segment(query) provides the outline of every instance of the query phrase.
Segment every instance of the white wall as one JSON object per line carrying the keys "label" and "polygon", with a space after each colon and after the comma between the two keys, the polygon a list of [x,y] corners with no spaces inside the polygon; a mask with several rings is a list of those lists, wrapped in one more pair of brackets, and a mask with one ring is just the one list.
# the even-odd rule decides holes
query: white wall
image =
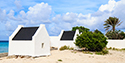
{"label": "white wall", "polygon": [[59,36],[50,36],[51,46],[52,47],[58,47],[59,45],[59,40],[60,42]]}
{"label": "white wall", "polygon": [[[35,51],[34,56],[48,55],[50,55],[50,38],[45,27],[45,25],[40,25],[39,29],[37,31],[33,37],[34,47],[35,45],[35,50],[34,53]],[[44,43],[43,48],[42,47],[42,43]]]}
{"label": "white wall", "polygon": [[34,54],[34,50],[33,46],[34,46],[32,41],[18,41],[14,40],[16,41],[9,41],[9,51],[8,55],[28,55],[32,56]]}
{"label": "white wall", "polygon": [[118,49],[125,48],[125,40],[106,40],[108,41],[107,45],[108,49],[110,47],[114,48],[112,47],[116,48],[120,48]]}
{"label": "white wall", "polygon": [[59,42],[59,44],[58,48],[59,48],[65,45],[68,46],[73,47],[74,49],[75,46],[74,41],[70,40],[68,41],[63,40]]}
{"label": "white wall", "polygon": [[[68,46],[72,47],[77,50],[79,49],[81,49],[74,44],[76,37],[77,39],[77,34],[79,34],[79,30],[76,30],[75,34],[73,38],[73,40],[60,40],[59,42],[58,49],[63,46],[65,45]],[[64,30],[62,30],[59,36],[60,39],[62,35],[64,31]]]}

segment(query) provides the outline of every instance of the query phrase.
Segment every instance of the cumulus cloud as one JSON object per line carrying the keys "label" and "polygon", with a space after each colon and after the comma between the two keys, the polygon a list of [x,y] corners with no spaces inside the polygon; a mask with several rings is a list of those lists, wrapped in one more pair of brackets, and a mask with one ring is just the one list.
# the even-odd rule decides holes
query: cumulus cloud
{"label": "cumulus cloud", "polygon": [[[117,17],[122,21],[124,22],[117,28],[121,29],[125,29],[125,24],[124,26],[125,22],[122,20],[125,20],[124,15],[125,17],[125,11],[124,13],[125,9],[125,6],[124,8],[125,4],[125,1],[123,0],[117,2],[114,0],[108,0],[110,1],[106,4],[100,6],[98,11],[94,13],[86,14],[85,15],[81,13],[80,14],[74,13],[68,13],[70,12],[63,14],[65,15],[57,15],[52,19],[57,22],[56,23],[58,22],[58,24],[54,24],[56,25],[56,28],[54,29],[54,26],[52,30],[55,30],[59,28],[66,30],[69,29],[69,30],[74,26],[84,26],[91,29],[92,30],[98,29],[102,31],[104,31],[104,27],[103,25],[105,20],[109,18],[110,16],[113,17]],[[64,25],[61,25],[62,24]]]}
{"label": "cumulus cloud", "polygon": [[8,15],[9,19],[15,20],[16,18],[14,16],[14,11],[12,10],[11,9]]}
{"label": "cumulus cloud", "polygon": [[[66,12],[68,13],[59,14],[52,17],[51,15],[52,11],[52,10],[51,6],[46,3],[39,3],[31,7],[29,7],[27,12],[23,10],[20,11],[18,15],[15,16],[15,12],[12,10],[7,14],[6,15],[6,11],[0,9],[0,16],[2,15],[2,18],[0,17],[0,20],[4,20],[4,18],[8,21],[10,22],[6,22],[6,25],[4,26],[9,27],[6,29],[10,30],[12,30],[8,28],[12,28],[12,26],[13,24],[15,28],[17,25],[22,24],[27,26],[30,25],[34,25],[45,24],[47,25],[47,29],[50,35],[58,35],[62,29],[65,30],[71,30],[72,27],[77,26],[83,26],[88,28],[92,30],[98,29],[104,31],[103,25],[105,20],[108,19],[109,16],[116,17],[117,17],[122,21],[123,21],[122,25],[118,27],[124,29],[125,27],[125,21],[124,23],[125,17],[124,19],[125,11],[124,13],[125,9],[125,1],[123,0],[117,2],[114,0],[108,0],[110,1],[106,4],[100,6],[98,11],[97,11],[93,13],[84,14],[80,13]],[[7,15],[7,19],[6,17]]]}
{"label": "cumulus cloud", "polygon": [[[6,31],[8,32],[4,32],[4,33],[4,37],[6,34],[8,36],[9,35],[16,29],[18,25],[30,26],[33,25],[38,25],[42,23],[46,24],[52,22],[50,20],[51,10],[52,12],[51,6],[46,3],[42,3],[44,2],[40,3],[39,3],[31,7],[29,7],[27,12],[26,12],[22,10],[18,13],[17,14],[14,10],[10,10],[8,14],[7,14],[5,10],[1,10],[0,8],[0,17],[1,15],[0,20],[1,24],[0,27],[2,27],[5,29],[0,29],[0,32],[2,32],[2,30]],[[20,3],[19,5],[20,2],[16,0],[15,3],[17,6],[17,7],[21,7]],[[3,36],[3,35],[0,35],[1,36]]]}
{"label": "cumulus cloud", "polygon": [[20,13],[16,16],[15,17],[15,12],[13,10],[9,10],[11,11],[7,14],[9,19],[8,20],[14,21],[18,21],[18,24],[29,25],[34,24],[34,25],[42,23],[50,23],[51,21],[50,20],[51,10],[52,12],[51,6],[46,3],[42,3],[44,2],[37,4],[31,7],[29,7],[27,12],[23,11],[23,10],[19,12]]}
{"label": "cumulus cloud", "polygon": [[1,9],[0,10],[0,22],[2,22],[6,21],[6,11]]}
{"label": "cumulus cloud", "polygon": [[52,11],[51,6],[46,3],[41,2],[43,3],[37,4],[35,6],[27,8],[30,10],[26,13],[22,11],[19,13],[23,15],[21,16],[26,16],[26,17],[29,22],[29,23],[33,24],[38,23],[50,23],[50,20],[49,20],[51,12]]}
{"label": "cumulus cloud", "polygon": [[100,6],[99,10],[102,11],[108,10],[109,11],[113,11],[116,5],[116,1],[114,0],[109,0],[108,4],[102,5]]}
{"label": "cumulus cloud", "polygon": [[77,20],[77,14],[75,13],[70,12],[72,13],[70,13],[68,12],[62,16],[62,20],[66,22],[73,22]]}
{"label": "cumulus cloud", "polygon": [[23,8],[20,1],[16,0],[15,0],[14,4],[16,5],[17,11]]}

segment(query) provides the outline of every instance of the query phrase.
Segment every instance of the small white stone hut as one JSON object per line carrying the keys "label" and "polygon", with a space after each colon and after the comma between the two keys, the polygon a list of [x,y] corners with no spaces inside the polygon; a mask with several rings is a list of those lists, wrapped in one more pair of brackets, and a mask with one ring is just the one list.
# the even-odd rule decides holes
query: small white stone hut
{"label": "small white stone hut", "polygon": [[38,27],[24,27],[21,25],[18,26],[18,27],[9,38],[9,48],[8,55],[22,55],[37,56],[43,56],[50,55],[50,38],[47,31],[45,27],[46,26],[42,24]]}

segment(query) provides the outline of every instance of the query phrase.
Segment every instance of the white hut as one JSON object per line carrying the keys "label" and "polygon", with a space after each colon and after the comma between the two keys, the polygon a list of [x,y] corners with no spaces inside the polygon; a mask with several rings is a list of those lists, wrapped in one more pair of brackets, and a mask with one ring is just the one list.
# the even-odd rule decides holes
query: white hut
{"label": "white hut", "polygon": [[21,25],[18,26],[18,27],[14,32],[9,38],[9,48],[8,55],[22,55],[37,56],[50,55],[50,40],[49,36],[45,27],[46,26],[42,24],[38,27],[24,27]]}
{"label": "white hut", "polygon": [[66,31],[62,30],[59,36],[52,36],[50,37],[51,43],[51,47],[57,47],[58,49],[63,46],[65,45],[68,46],[73,47],[75,49],[79,49],[74,43],[77,36],[78,33],[79,35],[79,30],[73,31]]}

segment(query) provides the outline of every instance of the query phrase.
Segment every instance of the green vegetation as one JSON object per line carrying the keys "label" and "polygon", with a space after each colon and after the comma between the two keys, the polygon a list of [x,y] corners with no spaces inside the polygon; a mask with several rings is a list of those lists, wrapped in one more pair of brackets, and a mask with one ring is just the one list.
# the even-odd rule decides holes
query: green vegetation
{"label": "green vegetation", "polygon": [[106,38],[102,33],[101,35],[100,30],[98,33],[97,30],[93,32],[90,31],[86,32],[87,31],[83,32],[80,36],[79,34],[77,38],[76,37],[75,45],[81,48],[85,47],[86,48],[90,51],[102,51],[103,48],[106,47],[107,43]]}
{"label": "green vegetation", "polygon": [[125,51],[125,48],[120,49],[116,48],[112,47],[114,48],[111,47],[107,49],[112,50],[121,51]]}
{"label": "green vegetation", "polygon": [[124,39],[125,37],[125,33],[124,32],[119,30],[120,31],[114,30],[116,31],[109,31],[105,34],[108,38],[109,39]]}
{"label": "green vegetation", "polygon": [[108,49],[104,49],[101,51],[103,55],[106,54],[110,53],[109,52]]}
{"label": "green vegetation", "polygon": [[108,50],[103,50],[99,52],[95,52],[95,54],[100,55],[104,55],[109,53]]}
{"label": "green vegetation", "polygon": [[95,54],[100,55],[104,55],[109,53],[108,49],[105,48],[101,51],[92,52],[88,51],[81,51],[85,54],[92,54],[90,55]]}
{"label": "green vegetation", "polygon": [[93,55],[93,53],[89,51],[81,51],[85,54],[89,54]]}
{"label": "green vegetation", "polygon": [[93,32],[96,33],[104,34],[102,32],[97,29]]}
{"label": "green vegetation", "polygon": [[[79,29],[80,34],[82,31],[82,34],[81,35],[77,35],[77,37],[74,43],[75,45],[81,48],[86,48],[87,51],[82,51],[83,53],[88,54],[92,54],[95,52],[89,52],[92,51],[98,51],[94,53],[96,54],[100,54],[98,55],[102,54],[100,55],[108,54],[108,50],[102,49],[106,47],[107,43],[106,38],[101,31],[97,30],[97,29],[93,32],[91,31],[87,28],[80,26],[81,27],[75,26],[77,27],[73,27],[72,30],[72,31],[76,31],[74,30]],[[64,49],[65,47],[66,49],[66,45],[64,48],[63,46],[60,50]]]}
{"label": "green vegetation", "polygon": [[61,58],[60,60],[59,58],[58,61],[62,62]]}
{"label": "green vegetation", "polygon": [[123,50],[125,51],[125,48],[120,49]]}
{"label": "green vegetation", "polygon": [[74,50],[74,48],[72,47],[70,47],[69,50]]}
{"label": "green vegetation", "polygon": [[115,31],[115,27],[120,25],[122,22],[120,22],[120,20],[118,18],[114,17],[109,17],[105,22],[104,26],[106,27],[103,27],[107,30],[109,30],[110,27],[112,27],[112,31],[114,32]]}
{"label": "green vegetation", "polygon": [[95,52],[95,54],[99,55],[103,55],[103,53],[101,52]]}
{"label": "green vegetation", "polygon": [[72,31],[76,31],[78,28],[80,34],[82,31],[82,34],[85,30],[86,32],[90,30],[89,29],[82,26],[79,27],[77,26],[75,27],[74,28],[73,26]]}
{"label": "green vegetation", "polygon": [[[109,17],[105,22],[104,26],[106,27],[103,27],[107,30],[105,31],[109,30],[105,35],[109,38],[107,39],[124,39],[125,37],[125,33],[124,32],[119,30],[117,31],[115,28],[115,27],[120,25],[122,22],[120,22],[120,20],[118,18],[114,17]],[[110,30],[109,29],[112,27],[112,29]]]}
{"label": "green vegetation", "polygon": [[65,46],[63,46],[58,50],[74,50],[74,48],[64,45]]}
{"label": "green vegetation", "polygon": [[113,48],[111,47],[107,49],[109,49],[109,50]]}

